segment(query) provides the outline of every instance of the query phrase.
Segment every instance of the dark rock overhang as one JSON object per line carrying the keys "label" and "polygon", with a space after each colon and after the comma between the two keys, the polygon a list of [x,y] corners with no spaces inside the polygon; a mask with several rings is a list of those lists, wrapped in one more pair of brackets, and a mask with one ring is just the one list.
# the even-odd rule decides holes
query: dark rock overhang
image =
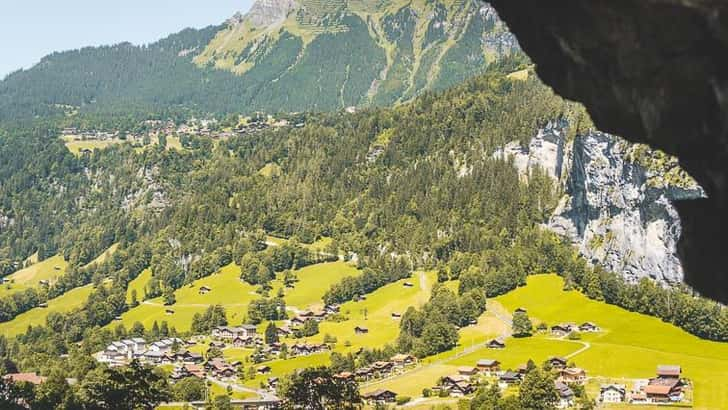
{"label": "dark rock overhang", "polygon": [[538,75],[559,94],[566,98],[582,102],[588,109],[596,126],[603,131],[623,136],[631,141],[645,143],[678,157],[681,164],[705,189],[709,198],[675,203],[682,220],[683,232],[678,248],[685,272],[685,281],[706,296],[728,304],[728,2],[716,0],[490,0],[492,4],[517,37],[522,47],[535,63]]}

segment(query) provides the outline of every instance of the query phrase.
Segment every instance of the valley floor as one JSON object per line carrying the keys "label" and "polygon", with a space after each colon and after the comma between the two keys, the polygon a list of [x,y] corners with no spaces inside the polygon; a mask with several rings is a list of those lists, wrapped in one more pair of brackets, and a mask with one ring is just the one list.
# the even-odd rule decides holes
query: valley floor
{"label": "valley floor", "polygon": [[[578,291],[563,291],[563,280],[555,275],[537,275],[529,277],[528,285],[489,301],[489,310],[480,320],[492,315],[494,308],[502,307],[511,312],[520,307],[526,308],[534,324],[544,322],[549,325],[565,322],[594,322],[602,328],[602,332],[592,334],[584,333],[579,341],[556,339],[549,335],[538,335],[528,338],[510,338],[506,340],[507,348],[500,350],[493,350],[482,347],[468,348],[471,344],[467,337],[461,337],[461,345],[455,350],[427,360],[419,368],[391,379],[361,386],[363,392],[381,388],[390,389],[402,395],[420,396],[423,388],[432,387],[439,377],[457,373],[457,366],[474,366],[479,359],[498,359],[504,369],[514,369],[529,359],[539,363],[551,356],[563,356],[587,371],[590,380],[586,386],[591,397],[598,397],[600,382],[620,382],[630,387],[633,380],[654,377],[656,366],[662,364],[676,364],[682,366],[684,377],[693,383],[694,397],[694,408],[719,409],[728,407],[728,391],[720,386],[728,386],[728,344],[702,340],[658,319],[588,299]],[[627,406],[641,408],[645,406]]]}
{"label": "valley floor", "polygon": [[[528,285],[502,296],[489,300],[487,312],[480,317],[477,324],[460,330],[460,344],[456,349],[425,359],[416,367],[402,374],[360,385],[363,393],[382,388],[413,398],[410,408],[430,408],[444,399],[421,399],[422,389],[433,387],[441,376],[456,374],[459,366],[474,366],[479,359],[497,359],[504,369],[514,369],[532,359],[538,364],[551,356],[563,356],[588,372],[587,390],[592,398],[598,397],[600,383],[625,383],[630,389],[634,380],[654,377],[656,366],[662,364],[677,364],[683,367],[683,376],[692,383],[694,409],[719,409],[728,407],[728,390],[719,387],[728,385],[728,344],[702,340],[658,319],[588,299],[578,291],[563,291],[563,280],[555,275],[536,275],[529,278]],[[427,299],[437,276],[431,272],[418,272],[409,279],[386,286],[368,295],[366,301],[345,303],[341,310],[349,318],[342,323],[322,322],[319,334],[305,341],[321,342],[326,334],[334,335],[338,341],[334,350],[343,353],[357,350],[361,347],[376,348],[396,341],[399,323],[391,318],[391,312],[403,312],[409,306],[421,306]],[[510,334],[510,313],[519,307],[526,308],[534,324],[544,322],[549,325],[564,322],[594,322],[603,329],[597,333],[582,333],[582,340],[568,340],[541,333],[527,338],[505,338],[507,348],[499,350],[486,349],[485,342],[493,337],[505,337]],[[273,372],[243,382],[246,387],[259,388],[268,377],[286,375],[298,368],[329,364],[329,353],[266,362]],[[252,351],[248,349],[226,349],[223,354],[230,360],[244,360]],[[370,332],[365,335],[354,335],[354,326],[366,326]],[[645,406],[614,405],[606,408],[649,408]],[[406,280],[415,285],[410,288],[403,287]],[[457,287],[456,281],[447,286]]]}
{"label": "valley floor", "polygon": [[[440,377],[455,374],[459,366],[474,366],[479,359],[497,359],[504,369],[514,369],[532,359],[538,364],[551,356],[563,356],[588,372],[587,390],[592,398],[597,397],[601,383],[622,383],[630,388],[635,379],[653,378],[657,364],[676,364],[683,368],[683,377],[691,381],[693,408],[708,409],[728,408],[728,366],[728,344],[702,340],[658,319],[589,299],[577,291],[563,291],[563,279],[556,275],[535,275],[528,278],[528,284],[505,295],[488,300],[488,308],[475,325],[460,329],[460,344],[453,350],[422,360],[419,365],[401,374],[360,385],[363,393],[383,388],[414,398],[409,408],[430,408],[444,399],[422,399],[422,389],[434,387]],[[409,306],[420,307],[426,303],[437,278],[435,272],[415,272],[410,278],[387,285],[368,295],[365,300],[341,305],[342,322],[323,321],[316,336],[299,340],[283,339],[289,345],[297,342],[322,343],[326,334],[337,339],[334,350],[340,353],[354,352],[362,348],[379,348],[395,342],[399,332],[399,321],[392,317],[393,313],[403,314]],[[235,325],[245,322],[248,303],[261,297],[254,287],[240,280],[240,268],[232,263],[215,274],[175,291],[176,303],[165,307],[161,298],[146,300],[122,315],[121,320],[110,324],[109,329],[122,322],[128,329],[139,320],[148,330],[154,322],[168,321],[169,326],[183,332],[189,331],[193,314],[204,311],[211,303],[225,306],[230,324]],[[293,312],[321,307],[324,293],[342,278],[361,273],[353,265],[340,261],[309,266],[295,271],[298,281],[293,289],[283,288],[288,309]],[[594,322],[602,329],[596,333],[581,333],[581,340],[569,340],[542,333],[526,338],[511,338],[510,315],[518,308],[525,308],[535,326],[542,322],[546,324]],[[37,308],[20,315],[12,321],[0,324],[0,332],[5,335],[16,335],[26,330],[29,325],[42,325],[50,312],[66,312],[80,306],[92,291],[91,285],[72,290],[50,301],[46,308]],[[297,369],[329,364],[329,352],[263,363],[271,367],[271,373],[233,384],[241,389],[235,397],[250,397],[269,377],[289,374]],[[62,273],[66,263],[58,256],[36,264],[11,276],[15,280],[14,287],[3,292],[17,291],[18,287],[32,286],[40,278],[53,278]],[[152,276],[147,269],[129,285],[128,300],[134,288],[140,301]],[[222,351],[227,360],[247,363],[253,349],[227,348]],[[496,337],[505,339],[506,348],[498,350],[486,349],[485,342]],[[274,296],[283,285],[280,279],[272,282]],[[368,328],[368,334],[356,334],[356,326]],[[191,349],[202,354],[207,348],[201,344]],[[200,294],[201,286],[210,288],[210,293]],[[225,390],[222,383],[214,388],[222,394]],[[457,280],[445,284],[457,290]],[[634,406],[616,405],[607,408],[619,409]],[[263,333],[263,323],[258,332]]]}

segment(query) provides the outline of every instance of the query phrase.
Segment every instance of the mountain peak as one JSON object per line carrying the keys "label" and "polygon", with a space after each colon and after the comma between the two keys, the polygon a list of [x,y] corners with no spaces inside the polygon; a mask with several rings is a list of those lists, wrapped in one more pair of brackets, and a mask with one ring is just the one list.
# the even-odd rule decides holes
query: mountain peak
{"label": "mountain peak", "polygon": [[[289,13],[293,11],[298,5],[295,0],[257,0],[253,5],[250,10],[245,16],[245,20],[249,21],[253,27],[265,27],[282,22],[288,17]],[[243,20],[240,18],[239,22]]]}

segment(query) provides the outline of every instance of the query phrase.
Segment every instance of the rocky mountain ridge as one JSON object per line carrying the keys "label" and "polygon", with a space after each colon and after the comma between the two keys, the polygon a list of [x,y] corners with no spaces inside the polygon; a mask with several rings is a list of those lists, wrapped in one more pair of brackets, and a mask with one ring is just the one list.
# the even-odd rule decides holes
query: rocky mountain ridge
{"label": "rocky mountain ridge", "polygon": [[665,283],[677,283],[683,280],[683,270],[676,253],[676,247],[681,230],[679,217],[671,201],[697,198],[704,195],[703,190],[679,168],[676,160],[640,145],[632,145],[615,136],[597,131],[588,131],[568,138],[568,120],[552,121],[540,130],[524,148],[518,141],[507,145],[497,154],[512,158],[516,167],[525,175],[534,167],[539,166],[558,183],[564,194],[550,219],[545,223],[546,227],[570,239],[590,262],[622,274],[630,282],[645,276]]}

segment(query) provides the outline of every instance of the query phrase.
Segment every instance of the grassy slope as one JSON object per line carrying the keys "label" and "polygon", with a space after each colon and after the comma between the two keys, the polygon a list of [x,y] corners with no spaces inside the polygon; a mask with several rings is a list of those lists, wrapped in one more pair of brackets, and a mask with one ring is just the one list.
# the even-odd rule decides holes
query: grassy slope
{"label": "grassy slope", "polygon": [[644,378],[653,376],[657,364],[677,364],[682,366],[684,377],[693,380],[695,385],[694,405],[699,408],[728,408],[728,390],[715,387],[728,385],[728,343],[719,343],[702,340],[656,318],[629,312],[618,307],[592,301],[576,291],[562,292],[562,280],[554,275],[540,275],[529,278],[529,286],[514,291],[500,299],[504,306],[512,310],[519,306],[525,306],[533,318],[551,323],[562,321],[593,321],[607,331],[599,334],[583,338],[591,344],[591,348],[573,358],[592,375],[612,377]]}
{"label": "grassy slope", "polygon": [[[333,284],[337,283],[343,278],[349,276],[354,276],[360,273],[355,267],[347,263],[340,261],[335,262],[325,263],[308,266],[295,271],[299,281],[295,284],[295,288],[285,290],[285,296],[286,304],[300,309],[304,309],[323,305],[322,298],[324,294]],[[275,295],[277,291],[282,285],[279,280],[273,283],[274,291],[271,295]]]}
{"label": "grassy slope", "polygon": [[[324,251],[327,246],[334,240],[329,237],[322,237],[317,240],[311,244],[300,243],[300,245],[312,251],[316,252],[320,252]],[[283,245],[290,240],[285,238],[274,236],[268,235],[265,240],[276,246]]]}
{"label": "grassy slope", "polygon": [[13,320],[8,322],[0,323],[0,334],[7,336],[15,336],[27,330],[29,325],[37,326],[46,324],[46,317],[52,312],[64,313],[80,307],[84,304],[93,290],[92,284],[82,287],[73,289],[58,297],[49,301],[47,308],[34,308],[29,311],[19,315]]}
{"label": "grassy slope", "polygon": [[147,285],[152,277],[152,272],[150,268],[146,269],[133,280],[129,284],[127,290],[127,302],[131,302],[132,291],[136,289],[137,297],[137,301],[143,301],[146,290]]}
{"label": "grassy slope", "polygon": [[[238,265],[231,264],[225,267],[219,272],[208,277],[197,280],[192,285],[183,287],[175,292],[176,303],[168,307],[163,306],[162,298],[151,299],[123,314],[121,323],[128,328],[137,320],[149,328],[155,320],[160,322],[165,320],[179,331],[189,331],[193,314],[205,311],[209,305],[218,304],[223,305],[226,309],[229,322],[234,325],[241,324],[247,314],[247,306],[253,300],[262,297],[255,292],[255,287],[239,280],[240,272]],[[305,309],[310,306],[321,305],[321,298],[327,289],[343,277],[353,275],[359,272],[353,267],[342,262],[335,262],[309,266],[296,271],[300,281],[296,284],[296,288],[288,291],[285,297],[287,304]],[[151,272],[147,269],[129,285],[128,296],[133,288],[137,290],[138,300],[142,300],[143,290],[151,277]],[[200,286],[209,286],[213,290],[205,295],[199,295]],[[283,285],[277,280],[271,295],[275,295],[278,287]],[[166,315],[167,308],[173,310],[174,314]],[[116,322],[109,326],[115,326],[120,322]]]}
{"label": "grassy slope", "polygon": [[79,155],[81,151],[87,149],[92,151],[97,149],[101,149],[109,147],[109,146],[121,143],[121,141],[115,140],[96,140],[78,141],[72,140],[65,143],[65,144],[69,151],[74,154]]}
{"label": "grassy slope", "polygon": [[[582,342],[588,342],[591,347],[571,358],[577,365],[586,369],[589,375],[617,379],[624,378],[629,379],[653,377],[657,364],[677,364],[682,366],[684,377],[692,380],[695,386],[694,403],[696,408],[718,409],[728,407],[728,390],[715,387],[728,385],[728,344],[704,341],[656,318],[630,312],[617,307],[590,300],[576,291],[563,292],[563,281],[557,275],[537,275],[529,278],[528,285],[489,302],[492,310],[500,305],[511,312],[518,307],[526,307],[533,322],[545,321],[546,323],[594,321],[605,330],[600,334],[583,335]],[[422,388],[432,386],[438,377],[455,372],[458,365],[473,365],[480,358],[491,358],[500,360],[505,368],[513,368],[531,359],[539,363],[551,355],[565,356],[582,348],[581,344],[564,340],[554,340],[545,334],[523,339],[507,339],[507,349],[497,351],[482,349],[458,357],[451,351],[432,359],[436,364],[383,383],[364,386],[363,391],[386,387],[405,395],[420,396]],[[462,337],[458,350],[466,349],[470,342]],[[590,385],[593,398],[595,382]]]}
{"label": "grassy slope", "polygon": [[[391,319],[391,312],[398,312],[402,313],[410,306],[420,306],[428,300],[432,286],[436,278],[435,273],[417,273],[410,279],[404,280],[385,286],[370,294],[364,302],[349,302],[342,305],[341,312],[349,317],[347,321],[336,323],[327,321],[321,323],[319,334],[310,338],[298,340],[286,339],[281,341],[290,345],[299,342],[321,343],[325,334],[336,336],[338,342],[334,350],[343,353],[356,351],[361,347],[381,347],[388,343],[393,343],[398,334],[399,322]],[[296,369],[311,366],[325,365],[329,363],[329,353],[325,353],[304,357],[299,357],[287,360],[278,360],[266,363],[272,367],[272,375],[279,377],[290,373]],[[238,360],[250,354],[239,349],[229,349],[224,351],[225,356],[233,360]],[[252,387],[257,387],[264,380],[271,375],[257,377],[244,383]],[[354,335],[354,328],[357,324],[369,328],[369,335]],[[403,288],[404,281],[411,281],[415,286],[411,288]],[[363,310],[367,309],[367,321],[363,317]],[[346,341],[350,341],[350,346],[345,346]]]}
{"label": "grassy slope", "polygon": [[119,246],[119,245],[120,244],[116,243],[112,245],[108,248],[108,249],[101,254],[99,255],[85,266],[86,267],[96,264],[97,266],[100,265],[106,261],[109,257],[115,253]]}
{"label": "grassy slope", "polygon": [[[194,313],[203,312],[209,305],[220,304],[226,307],[228,319],[233,325],[242,323],[249,302],[259,296],[254,293],[254,287],[241,281],[239,267],[233,264],[223,268],[217,273],[210,276],[196,281],[190,286],[186,286],[176,291],[176,304],[168,307],[163,306],[162,298],[151,299],[123,314],[121,323],[128,328],[138,321],[150,328],[155,320],[159,322],[166,320],[170,326],[174,326],[179,331],[189,331]],[[146,271],[142,275],[142,279],[135,280],[131,286],[137,287],[140,300],[144,291],[141,291],[151,274]],[[202,285],[210,287],[212,291],[205,295],[199,295],[198,290]],[[168,308],[176,312],[170,316],[165,313]],[[120,322],[114,322],[110,326],[115,326]]]}
{"label": "grassy slope", "polygon": [[67,263],[60,254],[52,257],[9,275],[7,278],[13,281],[13,283],[0,286],[0,296],[11,294],[17,292],[33,287],[37,287],[40,280],[47,280],[52,281],[65,273]]}
{"label": "grassy slope", "polygon": [[[328,322],[320,323],[320,334],[310,339],[316,342],[323,342],[323,336],[328,333],[338,338],[337,351],[356,351],[361,347],[378,348],[392,342],[397,338],[399,331],[399,321],[393,320],[391,316],[392,312],[403,314],[409,306],[422,306],[429,298],[431,287],[436,279],[435,273],[416,273],[412,278],[400,281],[383,287],[367,296],[366,300],[359,302],[348,302],[342,306],[341,311],[349,320],[340,323]],[[364,335],[356,335],[353,329],[357,326],[362,326],[369,329],[369,333]],[[415,285],[409,289],[402,285],[408,281]],[[351,342],[351,347],[347,348],[343,345],[347,341]],[[363,317],[366,310],[366,319]]]}

